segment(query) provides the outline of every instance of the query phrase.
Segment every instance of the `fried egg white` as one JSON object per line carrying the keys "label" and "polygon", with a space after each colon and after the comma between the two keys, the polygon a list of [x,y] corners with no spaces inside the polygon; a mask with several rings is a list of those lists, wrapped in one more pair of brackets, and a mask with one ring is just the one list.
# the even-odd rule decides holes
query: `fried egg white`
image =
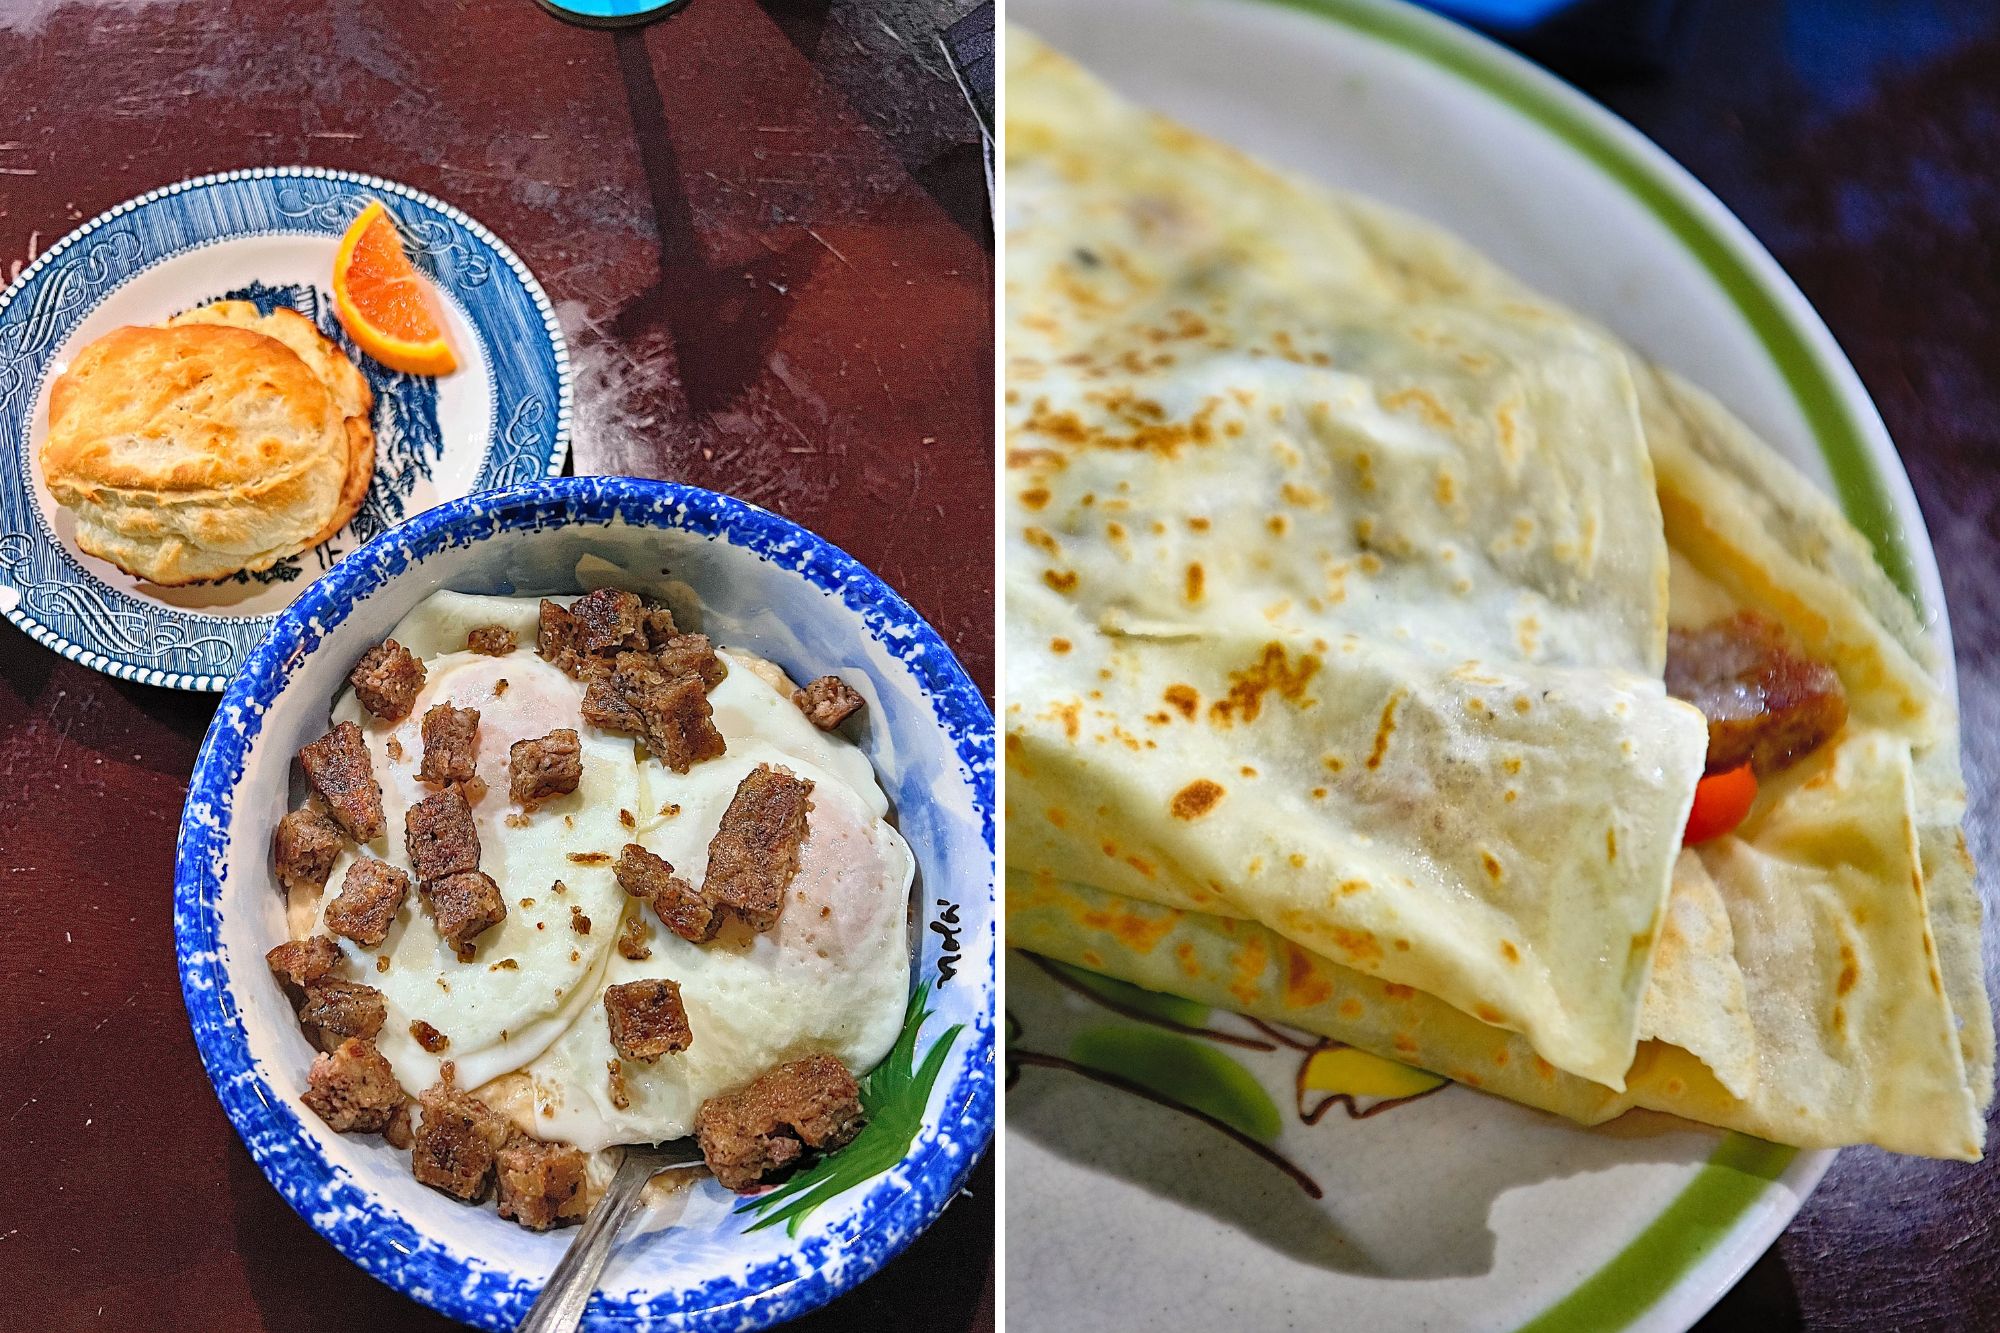
{"label": "fried egg white", "polygon": [[[634,742],[581,722],[582,687],[534,654],[538,600],[439,592],[410,613],[392,635],[427,664],[427,683],[404,723],[381,723],[344,694],[332,715],[361,725],[383,788],[386,835],[366,851],[407,870],[402,834],[406,809],[431,791],[417,780],[423,712],[440,701],[481,710],[475,765],[488,790],[474,810],[485,870],[501,887],[509,918],[479,937],[474,961],[462,964],[437,935],[413,890],[383,946],[371,951],[342,939],[350,976],[383,990],[388,1017],[377,1043],[408,1090],[431,1086],[444,1059],[455,1060],[459,1086],[487,1089],[543,1136],[588,1149],[684,1136],[702,1099],[742,1085],[773,1065],[814,1052],[833,1053],[859,1075],[880,1062],[901,1027],[909,985],[907,906],[915,859],[886,817],[888,804],[865,754],[843,738],[814,728],[790,700],[791,682],[769,662],[723,649],[728,673],[708,697],[727,752],[680,775],[636,754]],[[741,780],[761,762],[783,767],[814,784],[800,866],[778,925],[760,936],[734,923],[700,946],[671,935],[650,908],[622,893],[608,862],[626,841],[639,841],[697,886],[705,874],[708,844]],[[602,1000],[606,986],[653,976],[678,981],[694,1038],[689,1050],[651,1062],[621,1061],[626,1107],[614,1105],[609,1067],[615,1057]],[[523,817],[507,796],[508,746],[562,726],[577,729],[584,753],[580,789]],[[468,630],[490,623],[512,628],[522,646],[499,659],[462,651]],[[652,957],[628,961],[611,947],[630,914],[644,918]],[[451,1039],[441,1052],[426,1051],[409,1032],[420,1019]],[[343,853],[310,925],[315,930],[352,857]],[[571,928],[572,905],[591,921],[588,936]]]}
{"label": "fried egg white", "polygon": [[[462,963],[438,935],[414,888],[382,946],[371,950],[342,939],[355,978],[382,990],[389,1015],[377,1043],[406,1089],[419,1090],[436,1081],[442,1060],[455,1061],[459,1085],[470,1087],[523,1065],[554,1041],[588,1002],[625,900],[609,865],[628,835],[620,810],[635,820],[641,788],[631,740],[585,727],[578,720],[583,687],[534,654],[532,630],[513,654],[495,658],[463,651],[463,629],[455,635],[460,651],[435,652],[449,641],[421,608],[393,632],[399,642],[427,647],[425,685],[406,720],[391,725],[373,717],[349,693],[333,709],[333,721],[353,720],[361,725],[383,793],[386,834],[366,851],[408,871],[403,834],[407,810],[434,790],[416,779],[422,756],[421,717],[439,702],[480,710],[474,765],[487,790],[472,811],[482,847],[481,869],[499,885],[507,911],[505,921],[478,936],[473,960]],[[524,814],[508,797],[509,747],[564,727],[579,731],[583,770],[578,790]],[[448,1047],[431,1053],[412,1036],[411,1023],[421,1020],[449,1039]],[[328,881],[336,892],[349,859],[344,856]],[[572,913],[590,921],[590,934],[579,933]],[[470,624],[506,622],[490,613]]]}
{"label": "fried egg white", "polygon": [[[859,789],[841,780],[842,759],[860,752],[812,728],[788,699],[732,655],[731,674],[712,695],[716,719],[728,742],[728,753],[663,786],[679,813],[657,820],[637,839],[697,885],[705,871],[708,845],[740,780],[760,763],[781,765],[814,784],[800,864],[776,927],[760,935],[732,922],[709,944],[694,944],[669,933],[648,904],[627,905],[648,926],[651,957],[634,962],[613,951],[599,980],[599,998],[544,1055],[527,1068],[536,1109],[536,1132],[587,1148],[676,1138],[691,1132],[695,1112],[707,1097],[741,1086],[772,1066],[815,1052],[832,1053],[858,1074],[873,1068],[892,1046],[904,1015],[910,978],[906,912],[915,861],[900,835],[880,817],[884,799],[870,776]],[[655,976],[678,981],[694,1039],[687,1050],[651,1061],[620,1061],[627,1107],[616,1106],[609,1070],[616,1057],[600,997],[606,987]]]}

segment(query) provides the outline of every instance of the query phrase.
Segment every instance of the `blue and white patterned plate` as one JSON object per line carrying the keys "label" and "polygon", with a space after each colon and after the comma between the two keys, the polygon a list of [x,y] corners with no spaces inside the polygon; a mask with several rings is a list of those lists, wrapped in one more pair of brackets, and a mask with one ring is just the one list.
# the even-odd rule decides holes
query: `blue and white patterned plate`
{"label": "blue and white patterned plate", "polygon": [[594,1329],[759,1329],[816,1307],[871,1274],[941,1212],[992,1138],[995,1108],[994,728],[990,709],[939,636],[875,575],[823,540],[757,507],[690,487],[620,478],[555,479],[446,502],[374,539],[304,590],[246,660],[222,699],[191,779],[179,842],[174,914],[180,973],[196,1043],[225,1110],[274,1187],[320,1232],[370,1274],[445,1313],[479,1327],[512,1329],[524,1316],[570,1236],[533,1233],[417,1184],[407,1158],[373,1135],[336,1135],[298,1103],[313,1052],[262,955],[285,937],[284,899],[269,862],[273,830],[287,807],[293,754],[327,728],[330,699],[357,657],[434,589],[529,595],[577,590],[580,568],[626,570],[626,587],[687,582],[703,604],[703,629],[722,643],[762,653],[802,679],[831,670],[869,687],[860,737],[919,864],[912,923],[914,971],[929,1018],[914,1030],[919,1070],[937,1062],[929,1090],[878,1115],[908,1147],[885,1173],[829,1183],[826,1198],[791,1230],[704,1179],[614,1254],[585,1323]]}
{"label": "blue and white patterned plate", "polygon": [[[0,611],[40,642],[74,660],[119,677],[172,688],[219,691],[299,589],[370,537],[444,499],[559,474],[566,454],[570,409],[569,361],[553,310],[535,279],[507,245],[458,209],[408,187],[370,176],[298,166],[199,177],[128,201],[86,223],[39,257],[0,298]],[[261,573],[183,588],[160,588],[77,549],[71,516],[53,502],[38,467],[50,386],[84,345],[121,324],[150,324],[223,297],[298,309],[354,359],[375,392],[376,476],[357,518],[332,540]],[[460,369],[439,379],[393,373],[358,352],[334,318],[329,283],[340,234],[371,198],[387,205],[417,266],[436,286]]]}

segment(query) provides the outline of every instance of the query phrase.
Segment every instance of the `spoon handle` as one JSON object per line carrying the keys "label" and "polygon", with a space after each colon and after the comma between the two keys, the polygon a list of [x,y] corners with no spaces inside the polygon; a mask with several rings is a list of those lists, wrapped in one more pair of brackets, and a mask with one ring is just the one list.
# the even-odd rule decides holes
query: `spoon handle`
{"label": "spoon handle", "polygon": [[572,1333],[580,1327],[586,1305],[594,1291],[616,1237],[631,1214],[633,1205],[657,1167],[646,1152],[626,1152],[603,1197],[585,1219],[520,1328],[518,1333]]}

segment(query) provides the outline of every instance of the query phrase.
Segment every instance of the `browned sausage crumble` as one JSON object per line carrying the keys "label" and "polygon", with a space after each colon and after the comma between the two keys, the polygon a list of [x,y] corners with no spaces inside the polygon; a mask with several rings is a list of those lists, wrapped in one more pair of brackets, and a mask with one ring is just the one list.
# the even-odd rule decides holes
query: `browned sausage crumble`
{"label": "browned sausage crumble", "polygon": [[715,652],[709,638],[702,634],[672,636],[656,650],[656,657],[661,673],[671,679],[690,674],[700,679],[705,690],[712,690],[726,677],[727,669]]}
{"label": "browned sausage crumble", "polygon": [[575,619],[560,604],[544,598],[539,604],[537,642],[537,651],[539,655],[571,676],[579,675],[585,656],[578,642],[579,631]]}
{"label": "browned sausage crumble", "polygon": [[705,635],[680,633],[671,613],[628,592],[603,588],[577,599],[567,610],[547,599],[541,603],[537,649],[543,657],[587,684],[582,716],[595,727],[641,738],[650,752],[678,773],[724,752],[725,741],[715,728],[706,695],[727,673]]}
{"label": "browned sausage crumble", "polygon": [[653,953],[648,943],[651,931],[641,914],[635,912],[625,920],[622,930],[614,942],[621,956],[632,961],[641,961],[650,957]]}
{"label": "browned sausage crumble", "polygon": [[414,1130],[411,1111],[414,1103],[406,1099],[392,1113],[388,1122],[381,1131],[384,1139],[390,1146],[402,1151],[408,1151],[414,1144]]}
{"label": "browned sausage crumble", "polygon": [[274,859],[279,880],[288,891],[317,891],[323,888],[343,843],[340,828],[317,809],[307,806],[291,811],[281,818],[274,839]]}
{"label": "browned sausage crumble", "polygon": [[635,702],[644,722],[644,736],[649,751],[675,773],[687,773],[694,764],[722,756],[726,749],[725,739],[713,724],[711,707],[699,676],[687,675],[670,680],[663,688],[648,691]]}
{"label": "browned sausage crumble", "polygon": [[615,877],[628,894],[648,902],[669,930],[685,939],[699,943],[713,938],[720,921],[705,898],[684,879],[676,875],[672,865],[637,843],[626,843],[614,867]]}
{"label": "browned sausage crumble", "polygon": [[815,726],[822,730],[833,730],[848,717],[865,706],[865,699],[838,676],[825,675],[815,679],[802,688],[794,690],[792,697],[794,703]]}
{"label": "browned sausage crumble", "polygon": [[421,721],[421,734],[424,750],[418,773],[419,780],[433,786],[444,786],[468,781],[474,777],[476,739],[480,716],[478,709],[458,708],[449,703],[440,703],[427,710]]}
{"label": "browned sausage crumble", "polygon": [[386,1020],[386,1005],[381,992],[365,984],[328,977],[309,984],[305,987],[306,1000],[298,1015],[301,1025],[319,1031],[322,1047],[331,1049],[345,1039],[359,1038],[372,1041],[380,1032]]}
{"label": "browned sausage crumble", "polygon": [[340,963],[342,954],[335,940],[327,935],[315,935],[303,940],[286,941],[266,953],[267,964],[280,980],[296,988],[302,988],[330,974]]}
{"label": "browned sausage crumble", "polygon": [[738,1193],[753,1190],[770,1174],[794,1164],[806,1148],[829,1152],[851,1141],[865,1123],[857,1083],[843,1064],[831,1055],[818,1054],[768,1070],[742,1090],[708,1099],[697,1112],[696,1133],[707,1163],[721,1185]]}
{"label": "browned sausage crumble", "polygon": [[551,797],[575,792],[580,782],[582,769],[580,739],[575,729],[559,728],[542,737],[515,741],[509,751],[509,793],[512,800],[529,810]]}
{"label": "browned sausage crumble", "polygon": [[492,1184],[497,1154],[513,1135],[511,1126],[476,1097],[459,1091],[444,1079],[420,1095],[421,1118],[415,1132],[412,1160],[413,1175],[421,1182],[468,1202],[484,1199]]}
{"label": "browned sausage crumble", "polygon": [[388,1062],[370,1040],[350,1037],[332,1051],[317,1055],[307,1075],[308,1087],[301,1100],[338,1132],[376,1132],[385,1129],[406,1098]]}
{"label": "browned sausage crumble", "polygon": [[797,870],[800,846],[807,836],[812,784],[783,769],[761,764],[741,781],[709,845],[707,870],[702,895],[714,909],[738,915],[753,931],[767,931],[776,923],[783,906],[785,892]]}
{"label": "browned sausage crumble", "polygon": [[419,892],[440,936],[454,951],[461,962],[470,962],[476,951],[475,938],[486,930],[503,922],[507,913],[499,888],[489,876],[475,870],[420,881]]}
{"label": "browned sausage crumble", "polygon": [[580,1221],[588,1210],[585,1154],[569,1145],[546,1143],[518,1133],[496,1156],[499,1215],[538,1231]]}
{"label": "browned sausage crumble", "polygon": [[720,756],[727,749],[724,739],[714,726],[704,678],[692,671],[670,677],[662,668],[661,659],[645,653],[629,652],[618,655],[609,673],[592,680],[583,703],[583,719],[600,728],[640,736],[651,753],[675,772],[685,773],[696,763]]}
{"label": "browned sausage crumble", "polygon": [[1707,772],[1721,772],[1749,762],[1760,777],[1784,769],[1837,733],[1847,718],[1847,703],[1839,677],[1829,665],[1793,653],[1779,624],[1754,612],[1743,611],[1698,630],[1670,630],[1665,678],[1669,693],[1698,707],[1708,722]]}
{"label": "browned sausage crumble", "polygon": [[583,653],[594,655],[628,649],[644,649],[647,645],[644,624],[645,606],[637,595],[617,588],[601,588],[577,597],[569,607],[569,613],[576,626],[577,645]]}
{"label": "browned sausage crumble", "polygon": [[426,679],[425,668],[409,651],[393,639],[387,639],[364,654],[350,673],[349,680],[359,701],[373,715],[386,721],[400,721],[407,716]]}
{"label": "browned sausage crumble", "polygon": [[679,637],[681,633],[670,610],[663,605],[647,600],[643,618],[643,627],[648,645],[658,650],[673,639]]}
{"label": "browned sausage crumble", "polygon": [[407,856],[420,883],[477,870],[481,859],[479,839],[468,803],[459,788],[445,788],[412,806],[406,814],[405,839]]}
{"label": "browned sausage crumble", "polygon": [[654,978],[609,986],[603,994],[612,1044],[621,1057],[650,1062],[663,1055],[688,1049],[692,1034],[676,981]]}
{"label": "browned sausage crumble", "polygon": [[603,730],[632,735],[643,735],[645,723],[643,716],[630,697],[643,683],[643,673],[652,670],[653,660],[640,654],[632,654],[633,660],[622,678],[615,664],[609,664],[590,679],[581,707],[581,715],[584,721]]}
{"label": "browned sausage crumble", "polygon": [[405,872],[375,858],[363,855],[354,861],[343,878],[341,891],[325,908],[324,921],[330,931],[368,947],[375,947],[383,942],[409,892],[411,879]]}
{"label": "browned sausage crumble", "polygon": [[372,772],[372,761],[358,724],[345,720],[300,751],[300,760],[309,784],[324,802],[342,829],[357,842],[368,843],[382,835],[384,823],[381,789]]}
{"label": "browned sausage crumble", "polygon": [[492,656],[504,656],[515,651],[518,645],[517,636],[512,629],[497,624],[475,627],[467,633],[467,649],[478,654]]}

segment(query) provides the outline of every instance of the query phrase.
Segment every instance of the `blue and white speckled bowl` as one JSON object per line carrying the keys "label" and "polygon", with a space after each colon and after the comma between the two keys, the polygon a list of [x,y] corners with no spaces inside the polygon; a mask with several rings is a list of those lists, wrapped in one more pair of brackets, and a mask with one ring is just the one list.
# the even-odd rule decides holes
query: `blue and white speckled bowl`
{"label": "blue and white speckled bowl", "polygon": [[951,1199],[993,1134],[995,970],[993,723],[990,709],[935,631],[873,574],[827,542],[759,508],[691,487],[618,478],[556,479],[449,501],[376,538],[310,587],[282,614],[227,689],[192,776],[178,849],[175,924],[183,991],[197,1044],[223,1106],[272,1185],[325,1237],[375,1277],[444,1313],[481,1328],[513,1328],[526,1313],[569,1237],[535,1234],[418,1185],[402,1155],[373,1136],[336,1135],[298,1104],[312,1052],[262,955],[284,937],[283,900],[268,863],[272,832],[287,807],[292,756],[327,727],[329,702],[354,660],[433,590],[530,594],[574,592],[577,560],[589,554],[650,577],[665,569],[700,594],[710,635],[754,650],[799,673],[863,671],[876,689],[863,740],[919,862],[919,977],[935,987],[920,1050],[952,1024],[962,1024],[909,1152],[897,1167],[823,1205],[792,1238],[779,1226],[752,1232],[712,1180],[702,1181],[677,1224],[629,1238],[612,1260],[585,1325],[597,1328],[755,1329],[815,1308],[868,1276],[912,1239]]}

